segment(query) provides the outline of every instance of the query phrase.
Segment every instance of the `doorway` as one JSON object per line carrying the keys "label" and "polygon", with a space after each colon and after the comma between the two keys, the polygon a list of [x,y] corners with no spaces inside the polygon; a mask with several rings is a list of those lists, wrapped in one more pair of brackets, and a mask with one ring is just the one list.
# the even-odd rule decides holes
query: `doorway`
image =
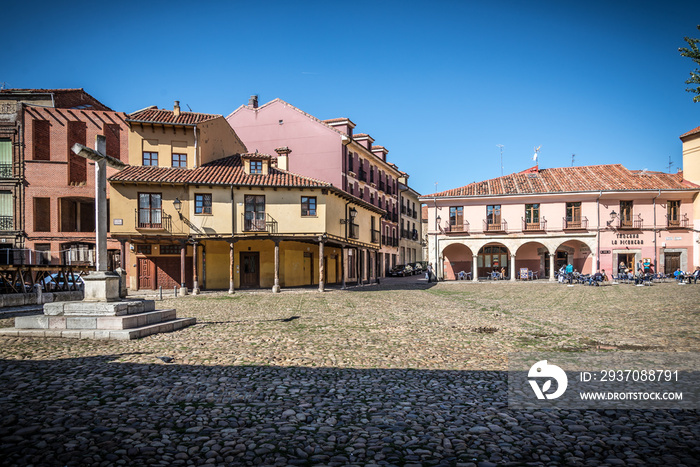
{"label": "doorway", "polygon": [[259,280],[260,278],[259,269],[259,252],[241,252],[240,255],[241,273],[240,284],[240,288],[260,288]]}
{"label": "doorway", "polygon": [[616,265],[618,269],[618,273],[625,271],[620,271],[620,265],[624,262],[625,267],[629,269],[631,272],[636,273],[635,268],[635,253],[620,253],[616,256],[618,256]]}
{"label": "doorway", "polygon": [[148,258],[138,258],[138,290],[155,290],[155,269],[154,264],[152,260]]}
{"label": "doorway", "polygon": [[672,275],[676,270],[680,268],[681,260],[680,262],[681,257],[681,253],[664,253],[664,273],[668,275]]}

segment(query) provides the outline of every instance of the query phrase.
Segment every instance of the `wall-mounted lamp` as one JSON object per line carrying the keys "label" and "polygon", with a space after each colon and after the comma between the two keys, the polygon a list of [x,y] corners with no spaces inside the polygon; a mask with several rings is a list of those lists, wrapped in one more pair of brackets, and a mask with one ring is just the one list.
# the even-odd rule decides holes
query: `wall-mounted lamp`
{"label": "wall-mounted lamp", "polygon": [[173,202],[173,205],[179,216],[182,217],[181,212],[182,207],[182,203],[177,196]]}
{"label": "wall-mounted lamp", "polygon": [[611,221],[607,221],[607,226],[610,227],[613,222],[614,222],[617,217],[617,213],[613,210],[610,214]]}
{"label": "wall-mounted lamp", "polygon": [[436,229],[437,231],[439,227],[441,222],[441,217],[439,214],[436,218]]}

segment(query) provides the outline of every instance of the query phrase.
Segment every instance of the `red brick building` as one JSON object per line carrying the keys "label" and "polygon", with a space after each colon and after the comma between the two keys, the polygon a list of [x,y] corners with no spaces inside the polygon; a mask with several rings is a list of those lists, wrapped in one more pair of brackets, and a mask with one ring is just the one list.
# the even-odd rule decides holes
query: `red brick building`
{"label": "red brick building", "polygon": [[[94,204],[94,163],[72,153],[71,148],[76,142],[94,148],[95,135],[106,135],[108,155],[127,161],[128,136],[126,114],[113,111],[81,89],[39,90],[10,89],[0,91],[0,264],[84,264],[93,262],[95,245]],[[119,250],[119,242],[109,241],[108,248],[116,255]]]}

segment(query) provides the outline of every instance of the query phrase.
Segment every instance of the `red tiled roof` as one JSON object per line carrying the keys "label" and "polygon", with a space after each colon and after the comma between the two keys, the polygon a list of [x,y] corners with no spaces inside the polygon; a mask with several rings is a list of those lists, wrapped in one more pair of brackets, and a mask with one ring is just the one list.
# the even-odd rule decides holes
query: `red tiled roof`
{"label": "red tiled roof", "polygon": [[109,181],[193,184],[264,186],[305,187],[327,187],[332,185],[329,183],[295,174],[273,167],[269,168],[269,174],[245,174],[240,155],[235,155],[213,161],[193,169],[145,166],[129,166],[111,177]]}
{"label": "red tiled roof", "polygon": [[49,89],[16,89],[0,89],[0,94],[20,95],[23,94],[35,95],[42,94],[53,94],[53,103],[56,108],[112,111],[112,109],[102,103],[81,88]]}
{"label": "red tiled roof", "polygon": [[685,133],[680,136],[681,139],[685,137],[690,136],[695,134],[700,133],[700,127],[698,127]]}
{"label": "red tiled roof", "polygon": [[165,124],[184,125],[193,125],[219,117],[223,117],[221,115],[190,112],[182,112],[176,117],[173,110],[159,109],[151,107],[129,114],[129,118],[127,121]]}
{"label": "red tiled roof", "polygon": [[477,196],[523,194],[580,192],[589,191],[612,191],[663,190],[699,190],[700,186],[683,179],[682,171],[675,174],[647,171],[632,171],[619,164],[557,168],[536,170],[534,167],[521,172],[470,184],[462,187],[424,196],[430,197]]}

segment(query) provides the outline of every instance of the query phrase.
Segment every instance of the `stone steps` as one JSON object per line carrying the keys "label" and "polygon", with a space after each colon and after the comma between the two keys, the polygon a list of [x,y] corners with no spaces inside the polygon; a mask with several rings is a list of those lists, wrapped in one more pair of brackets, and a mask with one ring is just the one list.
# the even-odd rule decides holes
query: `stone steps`
{"label": "stone steps", "polygon": [[144,337],[153,334],[165,332],[172,332],[197,323],[195,318],[177,318],[163,322],[159,322],[138,327],[123,329],[74,329],[14,328],[4,328],[0,329],[0,335],[14,337],[32,337],[55,338],[130,340]]}
{"label": "stone steps", "polygon": [[15,327],[19,329],[41,329],[58,330],[62,329],[87,330],[114,330],[135,328],[172,320],[176,318],[176,309],[165,309],[121,316],[82,316],[72,315],[66,316],[40,315],[19,316],[15,318]]}

